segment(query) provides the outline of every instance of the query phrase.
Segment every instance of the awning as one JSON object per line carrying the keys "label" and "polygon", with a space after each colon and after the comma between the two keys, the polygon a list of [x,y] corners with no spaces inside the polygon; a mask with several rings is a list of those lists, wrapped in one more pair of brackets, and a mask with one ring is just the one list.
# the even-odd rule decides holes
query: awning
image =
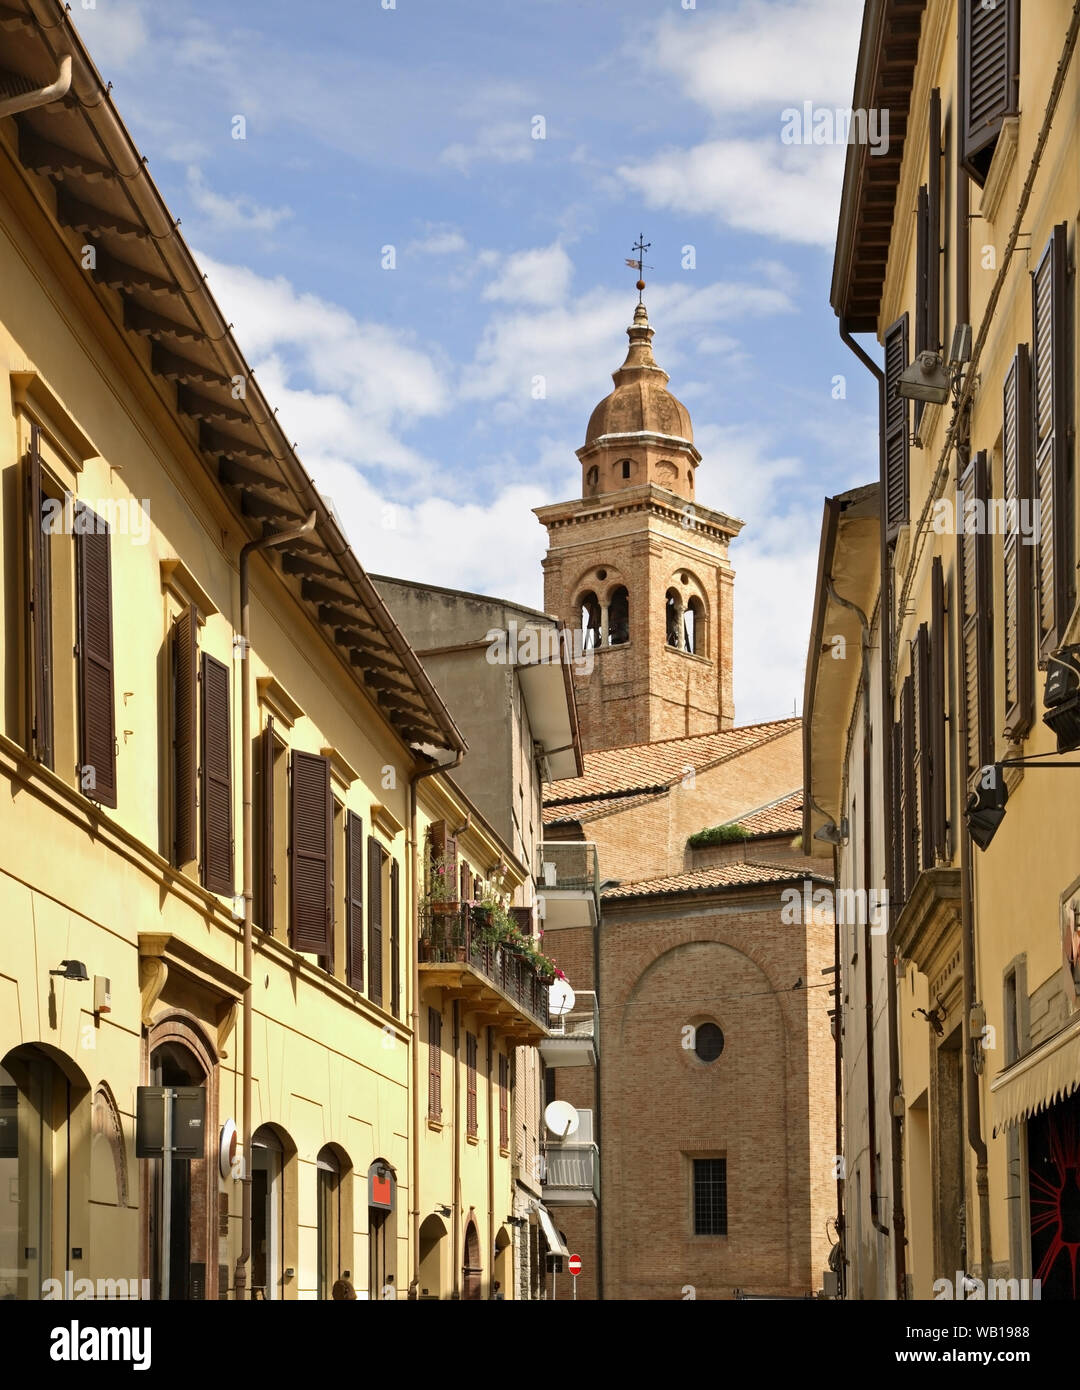
{"label": "awning", "polygon": [[534,1201],[533,1205],[539,1220],[550,1253],[561,1257],[568,1258],[570,1253],[560,1236],[555,1226],[551,1215],[545,1206],[540,1201]]}
{"label": "awning", "polygon": [[990,1087],[993,1103],[994,1133],[1015,1125],[1071,1094],[1080,1084],[1080,1012],[1063,1030],[994,1078]]}

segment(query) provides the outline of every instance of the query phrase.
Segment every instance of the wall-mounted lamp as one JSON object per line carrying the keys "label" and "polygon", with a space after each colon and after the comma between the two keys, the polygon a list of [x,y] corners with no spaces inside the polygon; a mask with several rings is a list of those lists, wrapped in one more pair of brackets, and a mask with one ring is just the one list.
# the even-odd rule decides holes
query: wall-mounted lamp
{"label": "wall-mounted lamp", "polygon": [[941,358],[936,352],[924,351],[917,354],[911,365],[904,369],[897,381],[896,390],[900,398],[937,404],[943,404],[948,401],[950,392],[950,381]]}
{"label": "wall-mounted lamp", "polygon": [[814,833],[813,838],[820,841],[835,845],[846,844],[849,838],[849,823],[847,817],[842,817],[839,827],[832,821],[828,821],[817,829]]}
{"label": "wall-mounted lamp", "polygon": [[62,960],[58,969],[49,970],[49,975],[60,977],[70,981],[79,981],[86,982],[90,978],[84,963],[77,960]]}
{"label": "wall-mounted lamp", "polygon": [[918,1007],[914,1012],[922,1015],[933,1029],[937,1036],[943,1036],[944,1032],[943,1024],[947,1016],[947,1010],[939,998],[932,1010],[928,1011]]}
{"label": "wall-mounted lamp", "polygon": [[452,1214],[452,1208],[448,1205],[442,1204],[444,1205],[437,1205],[435,1209],[437,1214],[445,1218],[449,1218]]}

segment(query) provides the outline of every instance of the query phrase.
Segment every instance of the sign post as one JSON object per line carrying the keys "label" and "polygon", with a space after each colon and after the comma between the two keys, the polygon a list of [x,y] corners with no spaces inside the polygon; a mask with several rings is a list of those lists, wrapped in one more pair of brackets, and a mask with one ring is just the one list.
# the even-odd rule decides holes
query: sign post
{"label": "sign post", "polygon": [[576,1253],[570,1255],[568,1262],[568,1269],[573,1279],[573,1287],[572,1298],[576,1301],[577,1278],[582,1269],[582,1262],[580,1256]]}

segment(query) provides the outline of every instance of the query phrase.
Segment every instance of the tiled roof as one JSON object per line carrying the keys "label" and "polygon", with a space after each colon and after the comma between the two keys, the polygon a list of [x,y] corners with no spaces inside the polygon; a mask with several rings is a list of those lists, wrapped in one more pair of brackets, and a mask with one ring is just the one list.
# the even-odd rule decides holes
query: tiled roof
{"label": "tiled roof", "polygon": [[743,861],[734,861],[691,870],[675,875],[629,884],[610,889],[603,894],[603,901],[713,891],[718,889],[759,886],[782,882],[798,882],[808,877],[825,882],[829,881],[821,874],[801,868],[791,868],[770,864],[756,864]]}
{"label": "tiled roof", "polygon": [[803,793],[801,787],[774,801],[726,822],[746,832],[746,838],[790,833],[797,834],[802,830]]}
{"label": "tiled roof", "polygon": [[577,801],[564,805],[545,805],[543,809],[543,824],[550,825],[583,821],[607,813],[620,812],[654,800],[668,793],[667,787],[654,791],[639,793],[631,792],[624,794]]}
{"label": "tiled roof", "polygon": [[589,804],[603,794],[648,793],[657,794],[679,781],[689,766],[697,773],[799,728],[800,719],[789,718],[716,732],[586,753],[584,775],[551,783],[546,789],[545,804],[549,806],[577,802]]}

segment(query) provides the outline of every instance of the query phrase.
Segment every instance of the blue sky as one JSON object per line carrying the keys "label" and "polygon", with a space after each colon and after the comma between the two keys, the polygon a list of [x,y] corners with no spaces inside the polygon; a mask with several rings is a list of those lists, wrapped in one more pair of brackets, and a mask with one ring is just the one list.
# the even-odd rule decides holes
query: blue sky
{"label": "blue sky", "polygon": [[834,108],[850,105],[862,0],[661,0],[382,0],[212,3],[75,0],[72,15],[249,360],[306,466],[338,512],[359,558],[370,569],[542,605],[543,531],[530,508],[580,494],[579,448],[588,416],[622,359],[636,295],[625,260],[640,230],[650,243],[647,295],[656,356],[691,412],[699,449],[698,500],[746,520],[731,553],[736,570],[735,700],[739,723],[784,716],[800,703],[823,497],[876,476],[874,384],[841,342],[827,301],[843,146],[781,143],[782,111],[809,102]]}

